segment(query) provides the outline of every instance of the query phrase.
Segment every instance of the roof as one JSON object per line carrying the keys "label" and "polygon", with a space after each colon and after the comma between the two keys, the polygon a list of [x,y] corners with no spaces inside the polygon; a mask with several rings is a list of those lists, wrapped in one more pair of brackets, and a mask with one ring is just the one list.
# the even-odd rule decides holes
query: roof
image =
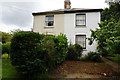
{"label": "roof", "polygon": [[31,13],[34,15],[40,15],[53,14],[59,14],[72,13],[85,12],[100,12],[104,10],[102,9],[92,9],[78,8],[74,8],[70,9],[61,9],[49,11],[41,12]]}

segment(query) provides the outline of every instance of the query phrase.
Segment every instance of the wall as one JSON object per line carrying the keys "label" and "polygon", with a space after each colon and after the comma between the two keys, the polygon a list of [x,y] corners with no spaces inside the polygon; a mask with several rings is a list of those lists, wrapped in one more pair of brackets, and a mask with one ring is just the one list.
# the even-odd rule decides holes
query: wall
{"label": "wall", "polygon": [[[64,33],[64,14],[59,14],[61,15],[57,14],[54,14],[54,26],[50,27],[46,27],[45,23],[45,19],[46,15],[38,15],[34,16],[34,20],[33,27],[34,25],[33,30],[35,32],[39,32],[41,34],[42,33],[47,34],[45,33],[49,34],[58,35],[60,33]],[[53,14],[52,13],[52,15],[53,15]]]}
{"label": "wall", "polygon": [[[65,14],[64,19],[64,24],[65,22],[64,27],[64,32],[67,36],[69,42],[73,44],[75,44],[75,35],[86,35],[86,37],[90,37],[91,33],[90,34],[90,29],[96,30],[94,29],[98,27],[98,23],[100,22],[100,12],[88,12],[90,13],[85,13],[86,15],[86,27],[78,27],[80,28],[76,27],[76,23],[75,25],[76,21],[75,20],[76,14]],[[85,48],[83,54],[85,54],[89,52],[90,51],[98,51],[96,49],[97,43],[94,41],[93,45],[89,45],[88,43],[90,42],[86,39],[86,50]]]}

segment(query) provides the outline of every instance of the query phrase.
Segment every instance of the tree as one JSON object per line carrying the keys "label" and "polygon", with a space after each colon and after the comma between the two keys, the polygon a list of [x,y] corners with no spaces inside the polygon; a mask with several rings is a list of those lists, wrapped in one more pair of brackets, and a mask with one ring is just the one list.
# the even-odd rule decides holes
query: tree
{"label": "tree", "polygon": [[116,54],[120,54],[120,50],[119,52],[120,48],[120,4],[118,3],[114,3],[114,5],[112,5],[108,8],[107,8],[104,10],[103,11],[101,14],[101,18],[102,22],[100,23],[99,24],[99,28],[100,26],[99,30],[98,28],[94,31],[95,30],[91,30],[91,34],[92,33],[90,38],[88,38],[90,46],[92,44],[95,39],[98,43],[98,44],[97,48],[100,53],[103,53],[101,54],[105,56],[107,55]]}
{"label": "tree", "polygon": [[2,32],[2,43],[10,42],[10,41],[12,37],[12,35],[8,33],[4,32]]}
{"label": "tree", "polygon": [[110,6],[116,4],[116,3],[120,3],[120,0],[105,0],[105,4],[106,3]]}
{"label": "tree", "polygon": [[90,38],[87,39],[91,42],[88,43],[91,45],[95,39],[98,43],[98,44],[97,48],[100,53],[102,53],[103,57],[104,56],[110,55],[114,53],[115,54],[120,54],[119,49],[120,51],[120,19],[119,22],[115,23],[114,20],[115,22],[114,18],[113,20],[110,21],[112,22],[107,22],[106,20],[103,22],[99,23],[99,28],[100,26],[99,30],[98,27],[95,31],[91,30],[92,33]]}
{"label": "tree", "polygon": [[101,16],[101,21],[107,20],[108,22],[112,19],[111,18],[115,19],[115,22],[118,22],[120,18],[120,4],[119,3],[115,3],[117,4],[112,5],[108,8],[104,8],[106,9],[102,11]]}

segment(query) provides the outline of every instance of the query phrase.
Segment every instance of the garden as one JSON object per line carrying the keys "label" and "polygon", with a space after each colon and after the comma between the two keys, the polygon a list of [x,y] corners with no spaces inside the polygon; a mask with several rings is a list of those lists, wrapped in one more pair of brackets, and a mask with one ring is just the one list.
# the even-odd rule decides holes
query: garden
{"label": "garden", "polygon": [[2,43],[0,43],[0,46],[2,46],[2,79],[25,79],[41,79],[43,78],[48,80],[49,79],[63,79],[74,78],[78,79],[83,78],[99,79],[103,78],[111,80],[113,80],[114,77],[116,79],[114,80],[118,80],[119,73],[113,70],[111,66],[105,62],[102,58],[103,57],[113,62],[114,63],[119,64],[120,62],[120,18],[117,16],[120,16],[120,4],[116,4],[106,9],[101,13],[101,18],[102,22],[98,24],[100,28],[95,30],[91,30],[91,34],[92,33],[90,38],[86,38],[89,40],[89,44],[91,45],[95,39],[98,43],[98,47],[97,48],[98,52],[90,52],[86,55],[82,57],[83,48],[78,44],[69,44],[67,41],[67,36],[63,34],[59,34],[58,36],[41,34],[34,32],[26,32],[22,31],[16,32],[13,34],[6,33],[2,32]]}

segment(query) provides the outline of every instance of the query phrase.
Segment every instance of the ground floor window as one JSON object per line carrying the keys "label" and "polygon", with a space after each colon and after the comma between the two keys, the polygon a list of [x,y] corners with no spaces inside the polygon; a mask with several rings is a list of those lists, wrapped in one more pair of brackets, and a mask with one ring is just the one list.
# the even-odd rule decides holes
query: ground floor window
{"label": "ground floor window", "polygon": [[86,49],[86,35],[76,35],[75,38],[75,43],[76,43],[80,45],[85,49]]}

